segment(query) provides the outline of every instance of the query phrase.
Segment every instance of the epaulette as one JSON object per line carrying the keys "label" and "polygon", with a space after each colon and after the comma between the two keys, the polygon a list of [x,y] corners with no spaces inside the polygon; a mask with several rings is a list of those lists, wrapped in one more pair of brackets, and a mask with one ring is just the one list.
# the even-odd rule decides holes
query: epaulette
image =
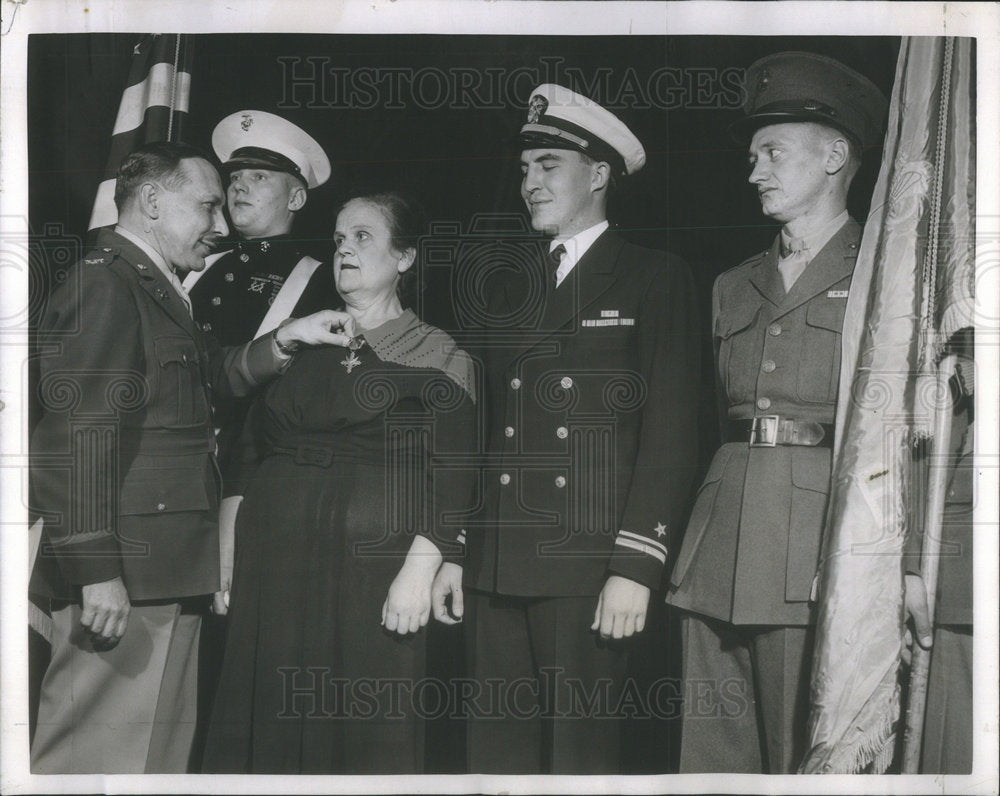
{"label": "epaulette", "polygon": [[746,267],[752,267],[769,255],[770,247],[749,257],[737,265],[730,268],[722,272],[719,276],[720,279],[731,272],[737,271]]}

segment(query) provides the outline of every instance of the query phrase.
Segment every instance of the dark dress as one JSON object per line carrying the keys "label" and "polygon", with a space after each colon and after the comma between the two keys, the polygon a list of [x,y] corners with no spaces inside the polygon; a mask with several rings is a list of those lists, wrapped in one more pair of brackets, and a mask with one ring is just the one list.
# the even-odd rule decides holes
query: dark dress
{"label": "dark dress", "polygon": [[439,699],[421,684],[425,666],[424,631],[401,639],[380,627],[381,607],[416,533],[428,534],[444,552],[462,531],[461,515],[470,508],[477,470],[465,451],[474,443],[475,429],[470,360],[447,336],[408,313],[372,331],[348,373],[349,353],[340,347],[300,351],[285,375],[267,390],[258,419],[263,459],[247,487],[237,522],[237,550],[225,660],[211,720],[203,770],[210,773],[420,773],[423,763],[422,725],[412,705]]}

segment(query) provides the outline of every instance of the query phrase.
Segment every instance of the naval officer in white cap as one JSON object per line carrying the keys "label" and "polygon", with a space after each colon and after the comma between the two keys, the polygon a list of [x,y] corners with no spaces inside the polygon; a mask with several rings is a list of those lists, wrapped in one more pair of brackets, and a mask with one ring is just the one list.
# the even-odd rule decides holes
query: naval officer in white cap
{"label": "naval officer in white cap", "polygon": [[481,689],[470,714],[468,759],[470,772],[591,774],[619,772],[619,722],[630,636],[643,630],[650,594],[657,588],[692,485],[696,455],[696,397],[699,380],[698,330],[691,272],[678,257],[630,244],[609,226],[606,211],[609,189],[644,166],[644,147],[623,122],[595,102],[559,85],[545,84],[533,91],[517,143],[521,153],[521,193],[535,230],[552,239],[536,281],[523,273],[492,290],[494,319],[529,318],[528,306],[542,309],[518,328],[507,327],[484,351],[490,429],[482,523],[468,528],[464,567],[447,562],[438,573],[433,594],[436,618],[448,623],[465,613],[470,669]]}

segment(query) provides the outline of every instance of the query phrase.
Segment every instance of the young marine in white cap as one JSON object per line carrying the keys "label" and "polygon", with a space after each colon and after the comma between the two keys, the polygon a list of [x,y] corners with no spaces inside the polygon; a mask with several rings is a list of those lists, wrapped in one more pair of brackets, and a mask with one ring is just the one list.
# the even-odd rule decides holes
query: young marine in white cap
{"label": "young marine in white cap", "polygon": [[[469,771],[477,773],[619,774],[619,726],[629,637],[643,630],[651,590],[656,589],[685,505],[695,466],[698,331],[691,275],[686,265],[673,255],[632,245],[608,225],[605,207],[613,181],[638,172],[646,160],[642,144],[619,118],[592,100],[561,86],[546,83],[531,93],[526,121],[516,139],[521,151],[521,193],[535,229],[552,239],[535,278],[525,279],[523,268],[491,293],[493,318],[525,318],[516,331],[509,326],[485,351],[486,387],[492,412],[485,481],[485,524],[468,528],[465,565],[443,564],[432,593],[436,618],[452,623],[444,601],[450,593],[452,616],[466,614],[469,668],[485,695],[493,683],[530,685],[499,709],[503,716],[469,720]],[[601,695],[588,710],[571,695]]]}
{"label": "young marine in white cap", "polygon": [[[225,345],[237,345],[271,331],[289,316],[303,317],[321,309],[339,308],[341,303],[335,289],[331,266],[304,253],[301,239],[291,233],[295,218],[306,204],[309,190],[323,185],[331,176],[330,162],[322,147],[305,131],[282,117],[259,110],[240,110],[220,120],[212,135],[212,146],[221,163],[231,225],[237,236],[230,251],[207,258],[205,270],[191,275],[183,282],[190,295],[194,320]],[[239,443],[249,407],[248,399],[215,405],[213,417],[217,431],[218,459],[223,476],[224,498],[220,513],[220,528],[224,542],[231,540],[236,511],[241,499],[241,479],[250,474],[240,471]],[[225,606],[217,603],[216,611],[225,612]]]}
{"label": "young marine in white cap", "polygon": [[[308,200],[308,190],[326,183],[331,173],[330,163],[321,146],[298,126],[276,115],[258,110],[245,110],[226,116],[214,129],[211,143],[222,165],[227,193],[228,212],[237,238],[233,249],[209,261],[206,270],[184,282],[191,296],[196,320],[224,344],[237,344],[265,332],[289,315],[302,299],[304,288],[320,262],[303,254],[301,241],[292,235],[293,222]],[[307,312],[313,306],[298,308]]]}

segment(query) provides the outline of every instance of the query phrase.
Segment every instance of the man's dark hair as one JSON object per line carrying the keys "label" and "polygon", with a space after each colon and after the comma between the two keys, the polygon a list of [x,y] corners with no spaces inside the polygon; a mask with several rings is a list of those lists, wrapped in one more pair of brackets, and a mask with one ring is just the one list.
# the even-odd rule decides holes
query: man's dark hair
{"label": "man's dark hair", "polygon": [[188,180],[180,168],[182,160],[194,158],[209,159],[207,155],[196,147],[184,144],[169,142],[156,142],[145,145],[129,154],[122,162],[117,172],[114,201],[120,214],[126,203],[133,198],[140,185],[146,182],[155,181],[160,183],[170,190],[176,190]]}

